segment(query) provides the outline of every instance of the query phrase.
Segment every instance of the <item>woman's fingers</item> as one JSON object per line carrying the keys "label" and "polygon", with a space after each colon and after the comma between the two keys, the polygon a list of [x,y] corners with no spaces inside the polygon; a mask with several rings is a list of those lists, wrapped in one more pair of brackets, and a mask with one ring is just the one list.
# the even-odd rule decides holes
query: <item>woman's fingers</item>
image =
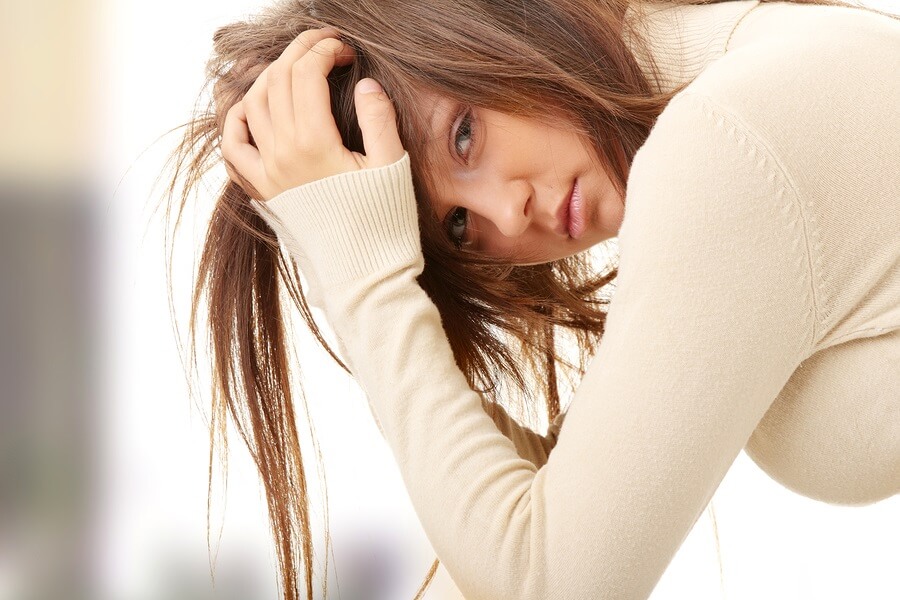
{"label": "woman's fingers", "polygon": [[405,152],[397,130],[396,113],[393,104],[376,81],[370,78],[364,78],[357,83],[355,91],[355,105],[360,129],[362,134],[366,157],[366,168],[374,168],[389,165],[401,159]]}
{"label": "woman's fingers", "polygon": [[293,99],[293,71],[294,65],[319,43],[326,39],[337,41],[338,31],[332,28],[306,30],[294,39],[282,53],[267,69],[267,90],[270,116],[273,127],[277,129],[280,124],[293,124],[295,120],[295,111]]}
{"label": "woman's fingers", "polygon": [[242,113],[246,116],[246,120],[251,131],[257,148],[266,152],[271,152],[274,144],[267,90],[269,65],[256,79],[240,102]]}
{"label": "woman's fingers", "polygon": [[353,48],[338,39],[336,29],[327,29],[304,31],[258,77],[242,100],[228,111],[223,132],[222,151],[230,177],[252,187],[265,201],[285,190],[333,175],[362,168],[373,168],[395,163],[405,152],[398,134],[395,107],[377,82],[369,78],[362,80],[355,89],[356,111],[366,153],[364,157],[345,148],[332,111],[328,76],[336,65],[347,65],[355,59]]}
{"label": "woman's fingers", "polygon": [[294,64],[292,81],[293,91],[293,107],[296,118],[292,123],[296,132],[295,145],[297,149],[315,152],[316,149],[330,149],[337,144],[336,151],[344,147],[331,109],[330,90],[327,77],[341,56],[346,57],[345,53],[347,46],[335,38],[326,38],[317,43],[312,49]]}
{"label": "woman's fingers", "polygon": [[[334,28],[306,30],[294,39],[276,60],[265,68],[257,78],[243,98],[243,109],[247,116],[247,121],[257,146],[269,157],[274,153],[276,141],[275,136],[276,123],[294,123],[291,95],[292,65],[302,57],[319,41],[339,34]],[[352,60],[352,51],[343,58],[344,62]]]}
{"label": "woman's fingers", "polygon": [[230,163],[239,174],[261,192],[259,185],[266,180],[265,173],[259,151],[250,142],[249,128],[242,101],[239,101],[232,106],[226,114],[221,145],[222,156],[227,161],[226,166],[229,176],[236,183],[243,185],[236,177],[227,163]]}

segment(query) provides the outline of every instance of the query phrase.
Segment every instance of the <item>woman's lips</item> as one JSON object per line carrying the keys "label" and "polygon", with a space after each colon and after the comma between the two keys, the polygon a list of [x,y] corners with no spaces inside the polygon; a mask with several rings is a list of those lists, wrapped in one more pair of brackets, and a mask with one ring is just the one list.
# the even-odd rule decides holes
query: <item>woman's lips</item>
{"label": "woman's lips", "polygon": [[569,236],[574,239],[580,238],[584,233],[586,226],[586,220],[584,216],[584,205],[577,179],[576,179],[570,199],[567,214],[568,221],[567,226]]}

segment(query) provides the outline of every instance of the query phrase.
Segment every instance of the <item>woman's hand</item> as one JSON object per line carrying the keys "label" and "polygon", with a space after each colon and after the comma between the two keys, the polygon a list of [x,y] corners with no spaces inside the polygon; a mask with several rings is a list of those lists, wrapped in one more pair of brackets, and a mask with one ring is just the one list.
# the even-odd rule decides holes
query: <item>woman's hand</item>
{"label": "woman's hand", "polygon": [[[266,201],[289,189],[336,174],[392,164],[402,158],[405,152],[397,132],[396,115],[392,104],[377,82],[369,78],[360,81],[355,88],[355,105],[366,155],[345,149],[331,111],[328,75],[334,66],[350,64],[355,56],[351,47],[337,39],[338,32],[332,28],[304,30],[259,76],[245,96],[230,109],[226,116],[221,147],[222,155],[240,175],[253,185]],[[228,168],[230,178],[239,183],[232,170]],[[249,141],[251,133],[256,146]]]}

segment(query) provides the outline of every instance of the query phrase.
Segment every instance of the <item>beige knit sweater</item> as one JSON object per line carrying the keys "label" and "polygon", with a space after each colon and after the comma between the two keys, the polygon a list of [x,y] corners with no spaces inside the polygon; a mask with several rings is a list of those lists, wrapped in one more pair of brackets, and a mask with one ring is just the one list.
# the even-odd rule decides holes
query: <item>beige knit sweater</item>
{"label": "beige knit sweater", "polygon": [[534,599],[635,599],[648,597],[742,448],[782,485],[814,499],[841,504],[868,504],[900,493],[900,22],[862,10],[748,1],[657,10],[645,23],[669,85],[693,80],[666,108],[632,162],[619,238],[620,272],[604,336],[568,410],[564,426],[545,437],[520,427],[502,412],[495,423],[456,366],[437,311],[415,279],[423,267],[408,154],[394,165],[332,177],[293,189],[256,206],[313,282],[312,301],[323,308],[394,456],[422,526],[450,576],[469,600]]}

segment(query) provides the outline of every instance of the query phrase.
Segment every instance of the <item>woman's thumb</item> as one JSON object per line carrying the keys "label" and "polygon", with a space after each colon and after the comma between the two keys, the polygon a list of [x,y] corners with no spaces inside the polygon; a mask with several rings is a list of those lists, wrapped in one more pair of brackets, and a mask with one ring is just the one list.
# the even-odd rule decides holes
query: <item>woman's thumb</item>
{"label": "woman's thumb", "polygon": [[394,106],[381,87],[374,79],[364,78],[358,82],[355,89],[357,118],[362,135],[368,168],[390,165],[402,158],[405,152],[398,134]]}

